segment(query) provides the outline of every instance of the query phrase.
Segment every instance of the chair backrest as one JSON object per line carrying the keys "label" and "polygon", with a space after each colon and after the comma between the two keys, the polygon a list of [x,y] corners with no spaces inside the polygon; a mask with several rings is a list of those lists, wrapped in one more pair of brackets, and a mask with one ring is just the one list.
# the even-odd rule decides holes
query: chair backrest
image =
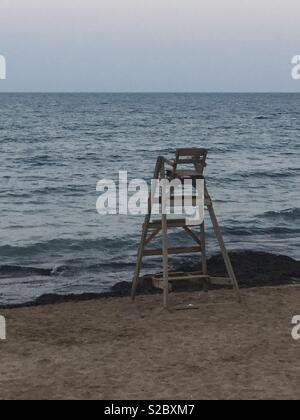
{"label": "chair backrest", "polygon": [[176,150],[176,154],[175,165],[174,169],[176,169],[178,165],[185,164],[185,165],[189,164],[193,164],[198,170],[202,167],[203,171],[206,166],[206,161],[208,153],[208,150],[203,148],[182,148]]}

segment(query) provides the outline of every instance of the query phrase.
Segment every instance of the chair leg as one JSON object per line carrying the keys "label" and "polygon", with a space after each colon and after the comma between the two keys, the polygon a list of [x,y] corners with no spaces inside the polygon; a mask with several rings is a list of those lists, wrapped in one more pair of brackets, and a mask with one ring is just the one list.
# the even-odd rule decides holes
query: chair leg
{"label": "chair leg", "polygon": [[144,222],[142,235],[141,242],[139,248],[136,266],[135,273],[133,280],[132,288],[131,293],[131,300],[135,300],[137,290],[138,286],[142,263],[145,244],[150,220],[150,216],[148,215],[147,215]]}
{"label": "chair leg", "polygon": [[169,277],[168,256],[168,237],[167,228],[168,230],[167,223],[167,217],[166,215],[162,215],[162,231],[163,263],[163,280],[164,278],[163,287],[163,294],[164,308],[166,309],[168,308],[169,288]]}
{"label": "chair leg", "polygon": [[[207,260],[206,247],[205,228],[205,223],[203,220],[203,222],[200,226],[200,237],[202,253],[202,271],[204,275],[207,275],[208,273]],[[203,281],[204,291],[207,292],[208,292],[208,281],[206,280]]]}
{"label": "chair leg", "polygon": [[230,258],[228,254],[222,234],[212,203],[211,203],[207,206],[210,215],[214,230],[215,233],[218,240],[221,251],[225,264],[228,274],[232,281],[233,286],[236,292],[237,297],[240,304],[242,300],[237,280],[232,265]]}

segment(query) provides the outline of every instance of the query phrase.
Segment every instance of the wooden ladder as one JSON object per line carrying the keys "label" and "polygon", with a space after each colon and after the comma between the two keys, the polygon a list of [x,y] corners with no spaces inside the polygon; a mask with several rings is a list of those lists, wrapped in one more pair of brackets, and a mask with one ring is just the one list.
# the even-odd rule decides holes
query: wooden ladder
{"label": "wooden ladder", "polygon": [[[205,207],[208,211],[213,227],[225,264],[228,276],[224,278],[220,277],[211,277],[208,273],[206,249],[206,245],[205,222],[200,224],[200,233],[195,231],[195,225],[188,225],[185,218],[172,219],[168,219],[167,214],[162,213],[159,220],[152,220],[152,209],[153,205],[151,191],[149,195],[148,210],[143,226],[141,240],[139,248],[135,272],[132,287],[132,299],[134,300],[136,296],[138,286],[143,277],[140,277],[141,270],[144,257],[153,256],[162,256],[163,262],[163,273],[152,276],[153,286],[163,289],[163,304],[165,308],[169,308],[169,294],[171,290],[173,282],[180,281],[201,281],[204,289],[207,293],[210,284],[232,286],[235,290],[239,302],[241,302],[241,297],[238,284],[225,244],[209,193],[203,175],[204,170],[206,166],[207,150],[203,149],[177,149],[175,160],[169,160],[162,157],[158,157],[154,173],[154,180],[161,180],[166,179],[170,180],[178,179],[182,182],[188,179],[195,185],[197,179],[203,179],[205,187]],[[202,271],[189,273],[185,272],[169,272],[169,255],[192,254],[192,253],[201,254]],[[173,229],[177,229],[182,228],[192,239],[196,243],[192,246],[179,246],[173,247],[169,246],[168,230]],[[149,244],[162,232],[162,246],[159,248],[148,248]],[[192,164],[192,169],[187,169],[186,166]],[[184,169],[179,169],[180,165],[185,165]],[[193,197],[193,203],[196,203],[196,197]]]}

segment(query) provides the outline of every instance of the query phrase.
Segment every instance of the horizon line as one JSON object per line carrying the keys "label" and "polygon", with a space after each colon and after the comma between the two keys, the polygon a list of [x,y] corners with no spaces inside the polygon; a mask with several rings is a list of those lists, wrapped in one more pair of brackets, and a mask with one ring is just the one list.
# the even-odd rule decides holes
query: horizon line
{"label": "horizon line", "polygon": [[1,91],[0,89],[0,93],[7,94],[299,94],[300,90],[298,91],[95,91],[73,91],[69,90],[63,91]]}

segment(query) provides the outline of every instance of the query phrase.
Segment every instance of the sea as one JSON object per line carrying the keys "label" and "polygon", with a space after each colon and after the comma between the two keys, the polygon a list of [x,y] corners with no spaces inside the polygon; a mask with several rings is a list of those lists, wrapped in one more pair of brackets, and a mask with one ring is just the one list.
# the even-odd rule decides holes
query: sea
{"label": "sea", "polygon": [[[89,94],[27,94],[0,93],[0,305],[17,304],[33,301],[43,294],[73,294],[106,292],[117,282],[132,280],[143,220],[141,216],[112,215],[100,216],[95,209],[99,194],[96,190],[97,182],[102,179],[118,179],[118,171],[128,171],[128,179],[141,178],[147,180],[152,177],[156,160],[159,154],[171,158],[178,147],[203,147],[209,150],[206,173],[207,183],[229,250],[256,250],[282,254],[299,259],[300,220],[299,163],[300,141],[300,94]],[[207,218],[208,252],[212,256],[219,251]],[[160,258],[147,260],[143,271],[161,271],[161,262]],[[171,234],[171,240],[184,241],[182,233]]]}

